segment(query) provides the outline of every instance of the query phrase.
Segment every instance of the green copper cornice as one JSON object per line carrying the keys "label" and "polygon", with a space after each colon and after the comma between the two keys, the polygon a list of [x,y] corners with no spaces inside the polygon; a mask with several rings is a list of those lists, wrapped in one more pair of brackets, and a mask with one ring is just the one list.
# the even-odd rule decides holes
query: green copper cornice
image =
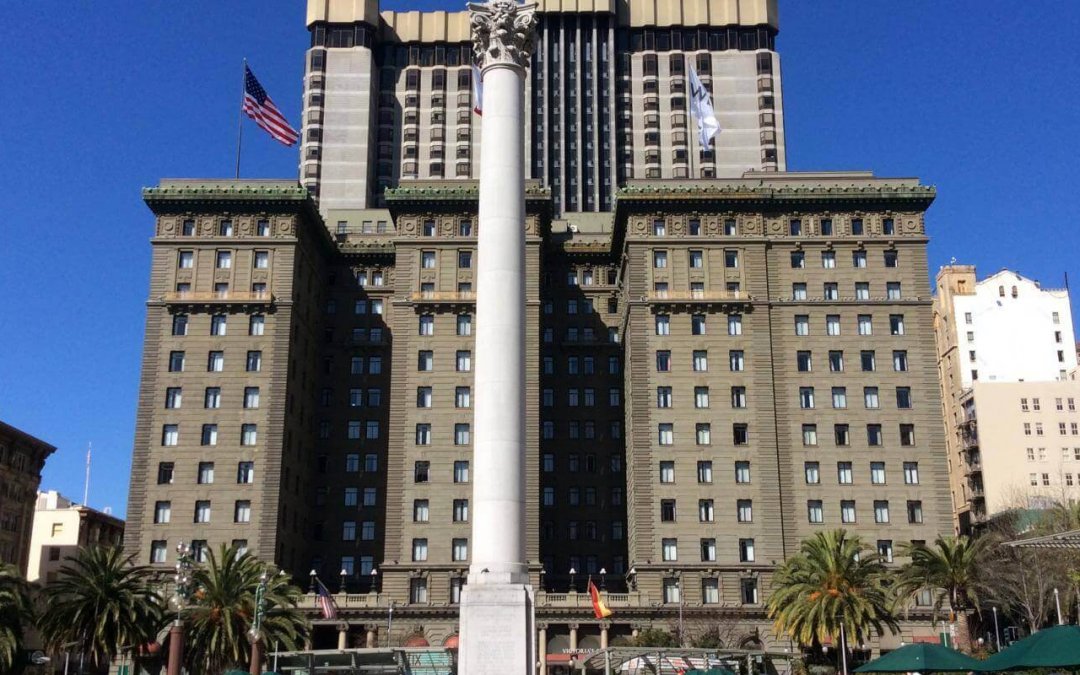
{"label": "green copper cornice", "polygon": [[636,205],[680,205],[700,207],[703,202],[725,207],[752,206],[758,208],[772,204],[780,208],[791,206],[865,205],[875,203],[885,205],[902,203],[906,206],[921,209],[927,209],[936,196],[936,188],[910,183],[890,183],[883,181],[878,184],[841,186],[835,185],[764,185],[692,183],[656,184],[647,183],[630,185],[619,189],[616,194],[617,211],[632,208]]}

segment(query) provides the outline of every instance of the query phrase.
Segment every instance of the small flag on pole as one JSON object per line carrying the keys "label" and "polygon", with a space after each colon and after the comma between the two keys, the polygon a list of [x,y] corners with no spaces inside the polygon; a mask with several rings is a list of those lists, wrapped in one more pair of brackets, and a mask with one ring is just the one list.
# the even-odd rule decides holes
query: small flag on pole
{"label": "small flag on pole", "polygon": [[336,605],[328,590],[320,580],[316,577],[317,591],[317,603],[321,611],[323,619],[329,620],[336,619],[338,614]]}
{"label": "small flag on pole", "polygon": [[289,125],[286,119],[267,94],[250,69],[245,64],[245,78],[243,110],[257,125],[266,131],[275,139],[287,146],[292,146],[299,140],[299,133]]}
{"label": "small flag on pole", "polygon": [[482,74],[479,68],[474,63],[472,66],[472,75],[474,106],[473,111],[478,115],[482,115],[483,84],[482,79]]}
{"label": "small flag on pole", "polygon": [[713,109],[711,95],[701,82],[692,64],[688,64],[689,70],[691,101],[691,111],[696,120],[701,145],[703,149],[710,147],[712,137],[721,130]]}
{"label": "small flag on pole", "polygon": [[588,589],[594,612],[595,619],[602,619],[611,616],[612,612],[601,599],[599,591],[595,585],[591,578],[588,580]]}

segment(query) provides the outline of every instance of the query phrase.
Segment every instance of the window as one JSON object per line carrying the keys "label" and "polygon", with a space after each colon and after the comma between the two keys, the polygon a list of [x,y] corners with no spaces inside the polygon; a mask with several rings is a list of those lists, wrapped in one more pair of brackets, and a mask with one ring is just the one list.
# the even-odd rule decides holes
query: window
{"label": "window", "polygon": [[854,501],[850,500],[841,500],[841,522],[846,524],[855,523],[856,521],[856,506]]}
{"label": "window", "polygon": [[855,287],[855,296],[857,300],[870,300],[870,294],[869,283],[865,282],[856,282]]}
{"label": "window", "polygon": [[415,430],[415,445],[430,445],[431,441],[431,425],[426,423],[421,423],[416,425]]}
{"label": "window", "polygon": [[667,251],[661,250],[653,251],[653,267],[658,269],[667,267]]}
{"label": "window", "polygon": [[656,352],[656,367],[658,372],[669,372],[671,369],[671,352],[666,350],[661,350]]}
{"label": "window", "polygon": [[910,387],[896,387],[896,405],[898,409],[910,409],[912,405],[911,391]]}
{"label": "window", "polygon": [[871,483],[875,485],[882,485],[886,484],[886,471],[884,462],[871,462],[870,466],[871,468]]}
{"label": "window", "polygon": [[461,350],[456,352],[456,358],[455,360],[457,372],[467,372],[471,371],[471,351]]}
{"label": "window", "polygon": [[901,299],[901,282],[887,282],[886,287],[887,291],[886,296],[888,300],[897,300]]}
{"label": "window", "polygon": [[470,387],[456,387],[455,392],[455,407],[460,408],[467,408],[471,407],[471,391]]}
{"label": "window", "polygon": [[889,563],[893,563],[893,542],[890,540],[878,540],[877,544],[877,548],[879,556],[883,562]]}
{"label": "window", "polygon": [[821,254],[822,268],[831,269],[836,267],[836,256],[834,251],[823,251]]}
{"label": "window", "polygon": [[852,462],[837,462],[837,468],[838,484],[844,485],[853,484],[853,477]]}
{"label": "window", "polygon": [[911,524],[921,524],[923,521],[923,517],[922,502],[918,500],[909,500],[907,503],[907,508],[908,522]]}
{"label": "window", "polygon": [[170,387],[166,389],[166,398],[165,407],[168,409],[175,409],[181,407],[182,399],[182,389],[179,387]]}
{"label": "window", "polygon": [[237,484],[250,484],[254,483],[254,462],[247,461],[243,462],[239,462],[237,466]]}
{"label": "window", "polygon": [[434,316],[430,315],[421,315],[419,318],[419,323],[418,334],[421,336],[430,336],[434,335]]}
{"label": "window", "polygon": [[456,332],[458,336],[468,336],[472,335],[472,315],[457,315],[456,324],[457,327]]}
{"label": "window", "polygon": [[253,263],[254,269],[269,269],[269,251],[254,251]]}
{"label": "window", "polygon": [[890,315],[890,334],[895,336],[905,335],[904,323],[904,319],[903,315]]}
{"label": "window", "polygon": [[867,257],[865,251],[854,251],[852,254],[853,267],[858,268],[865,268],[867,265]]}
{"label": "window", "polygon": [[804,462],[804,470],[805,482],[808,484],[820,484],[820,467],[819,463],[815,461],[816,462]]}
{"label": "window", "polygon": [[172,484],[174,479],[174,468],[175,466],[173,462],[161,462],[158,464],[157,485]]}
{"label": "window", "polygon": [[661,500],[660,507],[661,505],[661,522],[676,522],[676,502],[672,499]]}
{"label": "window", "polygon": [[468,445],[471,441],[471,433],[469,424],[459,423],[454,425],[454,445]]}
{"label": "window", "polygon": [[743,350],[733,350],[729,352],[729,369],[733,372],[740,372],[745,370],[745,358]]}
{"label": "window", "polygon": [[655,335],[665,336],[670,334],[670,319],[669,315],[662,314],[660,315],[656,315],[655,320]]}
{"label": "window", "polygon": [[706,335],[706,320],[705,315],[694,314],[691,318],[691,329],[692,335]]}
{"label": "window", "polygon": [[809,325],[809,317],[806,315],[797,315],[794,317],[795,335],[800,336],[806,336],[810,334]]}
{"label": "window", "polygon": [[697,464],[697,477],[698,483],[704,484],[708,484],[712,483],[712,461],[699,461]]}
{"label": "window", "polygon": [[737,518],[738,522],[752,522],[752,500],[746,499],[737,500]]}
{"label": "window", "polygon": [[207,523],[211,522],[211,503],[207,500],[200,500],[195,502],[195,509],[193,522],[198,523]]}
{"label": "window", "polygon": [[214,462],[201,462],[198,464],[197,475],[197,484],[212,484],[214,481]]}
{"label": "window", "polygon": [[738,251],[732,250],[724,250],[725,268],[739,268],[739,258]]}
{"label": "window", "polygon": [[185,336],[188,332],[188,316],[181,314],[173,316],[172,325],[172,336]]}
{"label": "window", "polygon": [[715,518],[714,509],[714,502],[710,499],[699,500],[699,522],[714,522]]}
{"label": "window", "polygon": [[904,470],[904,474],[905,484],[912,485],[919,484],[919,470],[917,462],[904,462],[903,466]]}
{"label": "window", "polygon": [[673,434],[673,424],[667,423],[662,423],[658,425],[658,443],[663,446],[668,445],[674,445]]}
{"label": "window", "polygon": [[847,408],[846,387],[833,387],[831,391],[832,397],[832,407],[836,409],[842,409]]}
{"label": "window", "polygon": [[689,264],[690,268],[695,269],[703,268],[703,254],[701,250],[689,250]]}
{"label": "window", "polygon": [[436,251],[421,251],[421,269],[436,269]]}
{"label": "window", "polygon": [[792,299],[799,301],[807,299],[807,288],[805,283],[794,283],[792,286]]}
{"label": "window", "polygon": [[865,350],[860,352],[860,356],[861,368],[863,372],[872,372],[876,370],[876,361],[875,352],[871,350]]}
{"label": "window", "polygon": [[876,409],[880,407],[878,391],[878,387],[864,387],[864,404],[866,409]]}
{"label": "window", "polygon": [[814,402],[814,387],[800,387],[799,394],[800,408],[805,409],[812,409],[815,407]]}
{"label": "window", "polygon": [[824,236],[833,236],[833,221],[829,218],[825,218],[820,221],[820,234]]}
{"label": "window", "polygon": [[737,423],[732,425],[733,433],[733,444],[737,446],[747,445],[749,443],[748,434],[748,425],[740,423]]}
{"label": "window", "polygon": [[167,501],[159,501],[155,503],[154,517],[153,524],[168,524],[171,520],[171,502]]}
{"label": "window", "polygon": [[248,351],[246,357],[246,372],[257,372],[261,371],[262,351]]}
{"label": "window", "polygon": [[709,408],[709,391],[708,387],[695,387],[694,391],[695,393],[695,408]]}
{"label": "window", "polygon": [[894,250],[885,250],[883,256],[885,268],[894,268],[898,267],[898,252]]}
{"label": "window", "polygon": [[180,251],[178,254],[178,258],[177,267],[180,269],[190,269],[194,268],[194,251]]}
{"label": "window", "polygon": [[837,446],[841,447],[850,445],[850,428],[848,424],[836,424],[834,427],[834,441]]}
{"label": "window", "polygon": [[241,443],[242,446],[252,446],[257,444],[257,424],[242,424]]}
{"label": "window", "polygon": [[841,335],[841,324],[839,315],[826,315],[826,334],[830,336],[837,336]]}
{"label": "window", "polygon": [[882,428],[880,424],[867,424],[867,441],[869,446],[881,446],[883,443]]}
{"label": "window", "polygon": [[791,268],[800,269],[805,267],[805,253],[802,251],[794,251],[790,253],[790,260]]}
{"label": "window", "polygon": [[843,351],[829,351],[829,358],[830,372],[843,372],[844,368]]}
{"label": "window", "polygon": [[817,424],[802,424],[802,430],[803,446],[814,446],[818,445],[817,428]]}
{"label": "window", "polygon": [[412,561],[417,562],[422,562],[428,560],[428,543],[426,538],[414,538],[412,541]]}
{"label": "window", "polygon": [[206,446],[216,446],[217,442],[217,433],[218,429],[216,424],[202,424],[201,445]]}
{"label": "window", "polygon": [[825,300],[839,300],[838,284],[834,282],[825,282],[823,290]]}
{"label": "window", "polygon": [[731,404],[732,408],[745,408],[747,404],[746,395],[746,388],[741,386],[736,386],[731,388]]}
{"label": "window", "polygon": [[468,522],[469,518],[469,504],[468,499],[455,499],[453,502],[453,522]]}
{"label": "window", "polygon": [[425,372],[433,370],[433,351],[418,351],[418,371]]}
{"label": "window", "polygon": [[700,446],[711,445],[711,428],[709,423],[697,423],[695,428],[696,444]]}
{"label": "window", "polygon": [[469,462],[464,460],[459,460],[454,462],[453,469],[453,483],[469,483]]}
{"label": "window", "polygon": [[735,464],[735,482],[738,484],[748,484],[751,482],[750,463],[749,461],[737,461]]}
{"label": "window", "polygon": [[222,372],[224,368],[224,353],[220,351],[211,351],[208,355],[208,359],[207,372]]}
{"label": "window", "polygon": [[700,556],[702,562],[711,562],[716,561],[716,544],[715,539],[709,538],[700,539]]}
{"label": "window", "polygon": [[244,409],[258,409],[260,402],[260,392],[259,387],[246,387],[244,391]]}
{"label": "window", "polygon": [[174,446],[178,445],[179,431],[178,425],[174,424],[165,424],[162,429],[162,446]]}
{"label": "window", "polygon": [[749,605],[758,604],[759,600],[758,595],[758,579],[754,578],[744,578],[740,580],[741,602],[745,605]]}
{"label": "window", "polygon": [[872,323],[872,315],[858,315],[858,334],[864,336],[868,336],[873,334]]}
{"label": "window", "polygon": [[[875,500],[874,503],[875,523],[884,524],[890,522],[889,508],[889,504],[887,500]],[[891,557],[891,551],[890,553],[890,559]]]}
{"label": "window", "polygon": [[237,500],[234,505],[234,523],[247,523],[251,522],[251,502],[248,500]]}
{"label": "window", "polygon": [[900,436],[900,442],[901,446],[911,446],[915,445],[915,438],[914,425],[910,424],[902,424],[899,426]]}
{"label": "window", "polygon": [[808,523],[817,524],[823,523],[823,502],[820,500],[810,500],[807,502],[808,514]]}
{"label": "window", "polygon": [[231,269],[232,255],[231,251],[217,251],[216,256],[216,269]]}
{"label": "window", "polygon": [[735,336],[742,335],[742,319],[741,315],[728,315],[728,335]]}

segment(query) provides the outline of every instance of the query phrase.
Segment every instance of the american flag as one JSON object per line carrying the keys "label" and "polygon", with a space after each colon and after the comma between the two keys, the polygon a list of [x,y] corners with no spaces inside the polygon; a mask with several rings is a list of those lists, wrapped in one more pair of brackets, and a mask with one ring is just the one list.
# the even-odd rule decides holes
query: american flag
{"label": "american flag", "polygon": [[332,597],[326,587],[320,580],[316,578],[317,590],[317,597],[316,601],[320,609],[324,619],[331,620],[337,618],[337,607]]}
{"label": "american flag", "polygon": [[269,97],[248,66],[245,63],[245,76],[243,110],[260,127],[266,131],[275,139],[288,146],[292,146],[297,142],[299,135],[295,129],[291,127],[284,116]]}

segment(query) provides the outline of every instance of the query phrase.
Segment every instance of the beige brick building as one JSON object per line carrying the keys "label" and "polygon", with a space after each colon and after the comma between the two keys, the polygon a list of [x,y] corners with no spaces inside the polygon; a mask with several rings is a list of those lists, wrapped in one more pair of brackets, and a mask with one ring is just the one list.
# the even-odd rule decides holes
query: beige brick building
{"label": "beige brick building", "polygon": [[[535,184],[527,190],[529,383],[530,527],[527,537],[546,663],[557,666],[572,649],[591,649],[653,623],[674,628],[680,613],[688,636],[719,626],[731,643],[757,639],[774,644],[763,610],[772,569],[816,530],[843,527],[859,532],[890,561],[901,542],[929,540],[951,528],[926,269],[924,213],[935,193],[913,179],[877,179],[868,174],[779,174],[694,183],[634,182],[618,193],[615,213],[554,217],[551,194]],[[317,629],[316,645],[351,644],[443,643],[456,635],[456,603],[468,564],[471,430],[472,352],[476,185],[425,182],[387,193],[387,210],[333,212],[325,225],[303,189],[286,182],[166,181],[144,194],[156,217],[151,294],[126,545],[144,561],[169,566],[178,540],[195,541],[197,549],[239,542],[303,579],[311,568],[336,592],[345,622]],[[584,590],[588,576],[604,586],[616,615],[606,622],[593,621]],[[931,629],[914,620],[890,644]],[[394,605],[394,633],[384,633],[390,603]]]}
{"label": "beige brick building", "polygon": [[57,448],[12,426],[0,422],[0,562],[14,565],[25,575],[27,571],[35,501],[45,461]]}
{"label": "beige brick building", "polygon": [[69,557],[75,557],[80,549],[96,546],[118,546],[122,544],[124,529],[124,521],[110,514],[74,502],[55,491],[39,492],[35,506],[27,576],[28,580],[46,584],[52,582]]}

